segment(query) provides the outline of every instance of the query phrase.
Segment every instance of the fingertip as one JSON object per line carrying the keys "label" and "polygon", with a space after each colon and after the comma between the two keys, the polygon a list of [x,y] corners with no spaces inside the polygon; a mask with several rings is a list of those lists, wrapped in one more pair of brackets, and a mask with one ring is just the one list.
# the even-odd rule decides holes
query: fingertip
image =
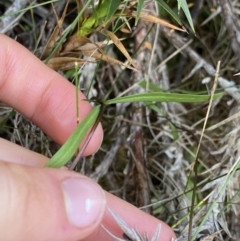
{"label": "fingertip", "polygon": [[60,241],[81,240],[90,235],[99,225],[102,219],[105,209],[106,201],[104,193],[99,185],[87,178],[73,172],[49,169],[35,168],[8,163],[0,162],[0,198],[1,202],[0,217],[0,225],[1,229],[0,236],[0,240],[22,240],[49,241],[56,240]]}

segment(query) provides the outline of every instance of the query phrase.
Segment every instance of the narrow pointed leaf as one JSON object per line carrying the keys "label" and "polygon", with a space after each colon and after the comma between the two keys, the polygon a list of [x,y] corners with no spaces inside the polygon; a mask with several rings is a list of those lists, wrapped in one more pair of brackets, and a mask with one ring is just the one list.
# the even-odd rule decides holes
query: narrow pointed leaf
{"label": "narrow pointed leaf", "polygon": [[135,24],[136,26],[138,21],[143,8],[145,0],[139,0],[137,6],[137,12],[136,17]]}
{"label": "narrow pointed leaf", "polygon": [[[104,104],[107,105],[119,103],[124,103],[129,102],[127,103],[138,102],[167,102],[196,103],[200,102],[209,101],[210,97],[210,95],[198,95],[188,94],[170,93],[158,92],[154,92],[152,93],[146,93],[133,95],[121,97],[119,97],[105,101]],[[219,93],[214,95],[214,99],[219,98],[222,94],[223,93]]]}
{"label": "narrow pointed leaf", "polygon": [[[158,17],[148,14],[144,12],[141,12],[139,18],[145,21],[150,22],[157,24],[173,29],[184,32],[186,32],[186,29],[184,28],[180,28]],[[126,15],[136,18],[136,12],[132,11],[134,12],[130,12]]]}
{"label": "narrow pointed leaf", "polygon": [[119,38],[112,32],[107,30],[103,30],[104,33],[112,40],[115,45],[128,60],[132,66],[136,69],[137,69],[137,66],[136,65],[129,54],[124,46],[121,42]]}
{"label": "narrow pointed leaf", "polygon": [[90,129],[96,120],[100,111],[100,104],[93,108],[93,109],[85,119],[81,122],[73,133],[65,143],[53,157],[47,162],[45,166],[48,167],[59,168],[67,163],[73,156],[76,152],[80,144],[83,140],[87,133]]}
{"label": "narrow pointed leaf", "polygon": [[166,1],[160,0],[156,0],[159,5],[163,8],[176,20],[178,24],[182,25],[182,23],[180,19],[177,14],[177,13],[174,12],[165,2]]}
{"label": "narrow pointed leaf", "polygon": [[181,8],[182,8],[185,15],[189,23],[189,24],[191,27],[194,33],[195,33],[195,31],[193,23],[191,16],[186,0],[181,0]]}
{"label": "narrow pointed leaf", "polygon": [[118,8],[122,1],[120,0],[106,0],[108,1],[108,5],[107,12],[105,20],[105,24],[109,23],[108,22],[112,17]]}
{"label": "narrow pointed leaf", "polygon": [[112,57],[107,55],[103,52],[99,53],[100,52],[86,51],[82,51],[84,55],[93,57],[97,59],[98,60],[103,60],[113,65],[120,65],[125,67],[129,69],[135,70],[136,72],[136,69],[135,69],[129,65],[125,64],[118,60],[113,58]]}

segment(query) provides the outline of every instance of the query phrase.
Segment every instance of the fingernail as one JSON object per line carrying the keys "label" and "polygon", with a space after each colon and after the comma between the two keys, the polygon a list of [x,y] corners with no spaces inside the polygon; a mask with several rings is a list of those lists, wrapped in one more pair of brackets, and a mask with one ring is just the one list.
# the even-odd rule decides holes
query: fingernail
{"label": "fingernail", "polygon": [[102,216],[105,209],[105,202],[106,204],[104,193],[100,186],[92,181],[86,178],[73,178],[62,181],[62,187],[64,195],[66,209],[69,220],[72,224],[78,227],[82,228],[91,225]]}

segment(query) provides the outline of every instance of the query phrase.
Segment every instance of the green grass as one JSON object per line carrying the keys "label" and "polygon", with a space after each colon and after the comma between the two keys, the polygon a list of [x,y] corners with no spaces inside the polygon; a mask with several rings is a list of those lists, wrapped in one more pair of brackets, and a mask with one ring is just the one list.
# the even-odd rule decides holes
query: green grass
{"label": "green grass", "polygon": [[[90,157],[85,157],[75,170],[80,170],[97,181],[107,190],[137,206],[150,205],[139,197],[147,195],[152,204],[152,214],[171,225],[179,236],[188,224],[193,235],[188,240],[196,240],[197,233],[204,229],[216,232],[210,217],[223,221],[234,238],[238,239],[238,225],[236,221],[239,214],[239,183],[237,178],[239,165],[238,142],[238,118],[211,131],[206,130],[200,139],[207,112],[217,61],[222,60],[219,76],[230,82],[231,86],[224,86],[220,78],[206,125],[208,128],[224,120],[233,113],[237,112],[238,78],[233,76],[239,69],[236,55],[232,50],[223,15],[212,16],[206,24],[201,25],[217,7],[210,2],[206,2],[197,9],[183,1],[156,1],[157,5],[150,1],[140,1],[131,11],[136,11],[136,20],[125,12],[130,6],[130,2],[110,1],[105,8],[106,0],[99,6],[88,0],[82,7],[72,1],[66,10],[62,32],[55,40],[55,45],[44,60],[47,64],[72,35],[77,35],[88,38],[89,44],[102,54],[96,58],[97,63],[88,62],[76,69],[75,62],[69,70],[58,70],[70,81],[75,83],[77,75],[80,79],[79,86],[84,88],[84,93],[95,106],[93,110],[61,148],[50,140],[41,130],[24,118],[14,126],[14,120],[20,115],[16,112],[11,112],[0,124],[0,136],[22,145],[26,143],[31,150],[39,152],[51,158],[47,166],[57,168],[67,164],[72,159],[84,137],[98,119],[101,106],[90,99],[95,93],[105,106],[101,120],[104,130],[104,138],[102,146],[98,152]],[[49,37],[50,28],[46,27],[40,33],[40,27],[45,18],[40,14],[41,7],[53,17],[51,3],[60,6],[58,1],[50,1],[41,4],[28,6],[13,13],[25,12],[18,24],[8,31],[11,38],[19,38],[24,34],[34,41],[26,47],[32,50],[37,46],[35,54],[40,57]],[[158,12],[163,13],[164,19],[179,27],[184,26],[190,34],[170,30],[159,25],[141,20],[140,15],[145,10],[157,18]],[[107,36],[101,33],[103,27],[115,34],[122,43],[137,66],[137,71],[127,61],[122,49]],[[218,235],[219,240],[229,240],[225,229]],[[61,53],[68,57],[75,57],[81,54],[75,50],[70,53]],[[146,176],[148,181],[146,190],[139,184]],[[198,163],[195,175],[191,174],[196,159]],[[135,167],[144,161],[144,172]],[[211,81],[202,85],[203,79],[210,77]],[[57,15],[60,20],[64,5]],[[139,142],[142,146],[143,156],[139,151]],[[100,48],[100,41],[105,41],[105,46]],[[87,9],[91,13],[86,20]],[[9,7],[3,2],[0,7]],[[114,58],[110,61],[106,60],[108,56]],[[85,53],[85,59],[92,55]],[[113,65],[114,60],[122,61]],[[162,6],[157,11],[155,6]],[[180,14],[176,11],[179,6]],[[189,44],[185,45],[190,40]]]}

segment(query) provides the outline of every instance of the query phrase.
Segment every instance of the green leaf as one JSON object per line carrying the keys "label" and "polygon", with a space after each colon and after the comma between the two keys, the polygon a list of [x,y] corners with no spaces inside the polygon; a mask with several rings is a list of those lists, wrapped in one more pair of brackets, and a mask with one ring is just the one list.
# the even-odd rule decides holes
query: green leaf
{"label": "green leaf", "polygon": [[193,23],[191,16],[186,0],[181,0],[180,3],[182,5],[180,5],[183,10],[186,17],[194,33],[195,33],[195,31]]}
{"label": "green leaf", "polygon": [[157,3],[163,8],[176,20],[178,24],[182,25],[182,23],[178,15],[162,0],[156,0]]}
{"label": "green leaf", "polygon": [[76,152],[80,144],[86,135],[89,129],[92,127],[96,120],[100,111],[100,104],[93,108],[93,109],[85,119],[81,122],[73,133],[69,138],[53,157],[46,163],[45,167],[48,167],[59,168],[67,163],[73,156]]}
{"label": "green leaf", "polygon": [[139,0],[137,6],[137,12],[135,22],[135,24],[136,26],[138,21],[143,8],[144,2],[146,0]]}
{"label": "green leaf", "polygon": [[[182,102],[195,103],[200,102],[209,101],[210,97],[210,95],[203,95],[183,94],[176,93],[162,92],[155,92],[151,93],[146,93],[133,95],[121,97],[119,97],[105,101],[104,104],[107,105],[119,103],[134,102],[179,102],[184,103]],[[223,93],[219,93],[214,95],[214,99],[219,98],[222,94]]]}
{"label": "green leaf", "polygon": [[108,4],[107,7],[107,12],[105,20],[105,24],[109,23],[108,22],[112,17],[118,8],[122,1],[120,0],[106,0],[107,4]]}

